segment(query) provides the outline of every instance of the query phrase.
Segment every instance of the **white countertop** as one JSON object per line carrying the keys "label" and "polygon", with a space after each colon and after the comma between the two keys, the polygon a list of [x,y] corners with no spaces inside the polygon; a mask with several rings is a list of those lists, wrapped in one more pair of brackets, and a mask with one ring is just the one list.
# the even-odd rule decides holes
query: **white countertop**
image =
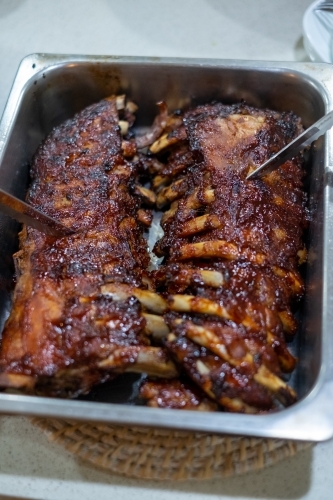
{"label": "white countertop", "polygon": [[[124,55],[177,56],[298,61],[308,60],[302,45],[302,18],[305,10],[311,2],[307,0],[135,0],[57,0],[0,0],[0,114],[4,106],[19,62],[26,55],[33,52],[41,52]],[[112,475],[86,465],[57,445],[49,443],[41,431],[33,426],[27,418],[11,417],[0,417],[0,498],[24,498],[50,500],[90,500],[94,498],[125,500],[143,498],[150,500],[193,499],[198,500],[231,499],[286,499],[327,500],[332,497],[333,481],[332,465],[333,453],[333,441],[317,445],[313,450],[308,450],[262,471],[232,478],[200,482],[181,483],[136,481]]]}

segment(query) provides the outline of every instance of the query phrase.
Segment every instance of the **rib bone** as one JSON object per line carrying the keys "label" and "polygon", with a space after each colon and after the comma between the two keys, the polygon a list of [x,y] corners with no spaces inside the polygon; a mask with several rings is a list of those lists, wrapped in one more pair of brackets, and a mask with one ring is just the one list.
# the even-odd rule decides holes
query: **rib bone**
{"label": "rib bone", "polygon": [[264,254],[253,252],[250,248],[245,248],[241,252],[235,244],[224,240],[212,240],[210,241],[206,241],[195,243],[184,244],[177,252],[177,256],[179,260],[185,260],[199,258],[222,258],[230,260],[234,260],[243,257],[250,261],[260,265],[264,265],[266,261],[266,257]]}
{"label": "rib bone", "polygon": [[224,307],[208,299],[202,297],[198,297],[189,295],[176,294],[169,297],[168,303],[170,310],[181,312],[189,312],[205,314],[209,314],[221,317],[225,319],[231,319],[230,315]]}
{"label": "rib bone", "polygon": [[297,324],[291,312],[286,310],[284,311],[280,311],[278,314],[283,326],[284,331],[288,334],[293,336],[296,332],[297,328]]}
{"label": "rib bone", "polygon": [[141,304],[149,310],[154,312],[158,314],[161,314],[166,311],[167,307],[167,303],[161,296],[156,293],[151,291],[145,290],[128,285],[116,283],[109,283],[102,286],[101,289],[101,294],[111,296],[113,300],[118,301],[122,301],[126,300],[131,297],[135,297]]}
{"label": "rib bone", "polygon": [[161,219],[161,226],[163,227],[168,220],[172,217],[174,216],[177,211],[178,206],[178,202],[176,201],[174,201],[171,205],[170,209],[164,213]]}
{"label": "rib bone", "polygon": [[161,175],[156,175],[153,180],[153,181],[152,185],[155,190],[157,190],[170,183],[170,178],[169,176]]}
{"label": "rib bone", "polygon": [[211,204],[215,199],[215,193],[214,189],[205,189],[200,198],[200,193],[199,189],[195,189],[193,193],[187,198],[185,203],[184,214],[190,213],[191,210],[196,210],[201,207],[202,207],[203,204]]}
{"label": "rib bone", "polygon": [[258,413],[258,409],[249,405],[245,404],[240,398],[234,398],[222,397],[219,401],[226,409],[233,412],[249,414],[256,414]]}
{"label": "rib bone", "polygon": [[278,359],[282,372],[289,373],[293,371],[296,365],[296,360],[289,351],[286,346],[285,343],[278,338],[270,332],[268,332],[267,337],[267,343],[272,346],[278,357]]}
{"label": "rib bone", "polygon": [[183,245],[180,249],[177,257],[181,260],[186,260],[196,258],[211,258],[213,257],[229,259],[233,260],[239,257],[239,251],[236,245],[232,243],[222,240],[215,240],[211,241],[207,241],[195,243],[191,243]]}
{"label": "rib bone", "polygon": [[234,366],[238,366],[244,362],[248,363],[253,364],[253,358],[250,353],[246,353],[245,356],[236,359],[232,357],[229,353],[225,344],[223,344],[219,337],[213,332],[206,328],[186,322],[186,336],[196,343],[211,350],[213,352],[229,363]]}
{"label": "rib bone", "polygon": [[154,205],[156,201],[156,196],[154,192],[149,189],[139,185],[136,185],[135,188],[135,192],[143,197],[147,204],[152,205]]}
{"label": "rib bone", "polygon": [[187,184],[186,179],[179,179],[169,186],[162,189],[157,197],[157,208],[163,208],[166,204],[171,202],[179,198],[184,194],[186,190]]}
{"label": "rib bone", "polygon": [[207,230],[219,227],[222,225],[219,219],[216,215],[211,215],[207,214],[202,216],[198,217],[186,222],[182,227],[180,235],[183,236],[188,236]]}
{"label": "rib bone", "polygon": [[19,389],[23,389],[27,392],[31,392],[34,388],[36,383],[36,377],[31,376],[27,375],[12,373],[8,373],[2,372],[4,373],[0,373],[0,387],[4,388]]}
{"label": "rib bone", "polygon": [[160,316],[147,313],[142,313],[142,315],[146,321],[146,325],[145,330],[147,334],[152,336],[155,340],[160,340],[168,335],[170,331],[169,327],[166,324],[163,318]]}
{"label": "rib bone", "polygon": [[295,295],[297,295],[301,294],[303,290],[303,286],[300,279],[297,275],[297,274],[291,271],[287,271],[283,269],[273,265],[272,269],[276,276],[278,276],[284,279],[290,287]]}
{"label": "rib bone", "polygon": [[292,388],[287,385],[284,381],[275,375],[264,366],[266,365],[261,365],[258,370],[258,371],[254,376],[254,378],[257,382],[276,394],[279,399],[285,404],[290,404],[296,401],[296,395]]}
{"label": "rib bone", "polygon": [[225,283],[225,279],[222,273],[218,271],[197,269],[189,268],[182,268],[179,274],[181,281],[189,285],[198,283],[206,285],[215,288],[221,287]]}
{"label": "rib bone", "polygon": [[126,135],[128,133],[129,127],[129,123],[127,121],[121,120],[119,122],[120,132],[121,130],[121,135]]}
{"label": "rib bone", "polygon": [[167,133],[165,133],[151,145],[149,149],[150,149],[151,153],[156,154],[169,147],[170,146],[179,142],[179,138],[171,136]]}
{"label": "rib bone", "polygon": [[115,350],[108,358],[104,359],[98,363],[99,368],[100,368],[117,372],[117,368],[122,372],[127,371],[141,373],[147,373],[147,375],[168,378],[172,378],[178,375],[178,372],[173,362],[167,357],[165,352],[163,349],[155,347],[135,347],[135,346]]}

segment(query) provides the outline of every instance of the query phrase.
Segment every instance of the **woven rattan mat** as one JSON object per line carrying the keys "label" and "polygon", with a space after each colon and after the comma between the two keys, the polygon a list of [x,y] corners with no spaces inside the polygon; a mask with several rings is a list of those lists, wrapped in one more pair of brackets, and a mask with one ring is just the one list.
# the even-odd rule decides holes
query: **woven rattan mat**
{"label": "woven rattan mat", "polygon": [[310,443],[265,439],[234,437],[197,433],[135,427],[129,427],[67,421],[54,419],[33,419],[33,423],[43,429],[51,440],[61,444],[72,453],[98,467],[120,474],[135,478],[161,480],[168,479],[180,480],[193,479],[206,479],[241,474],[251,470],[257,470],[273,464],[310,446]]}

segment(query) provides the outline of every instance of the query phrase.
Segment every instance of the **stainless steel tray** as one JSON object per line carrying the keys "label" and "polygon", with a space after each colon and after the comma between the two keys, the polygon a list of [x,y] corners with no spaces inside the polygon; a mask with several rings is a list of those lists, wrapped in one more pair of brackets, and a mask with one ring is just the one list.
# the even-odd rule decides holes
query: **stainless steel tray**
{"label": "stainless steel tray", "polygon": [[[306,128],[333,107],[333,66],[311,63],[281,63],[220,60],[76,56],[37,54],[26,57],[20,66],[0,124],[0,185],[17,196],[24,198],[28,180],[28,165],[39,144],[52,128],[89,104],[113,93],[124,92],[139,104],[138,126],[148,126],[156,113],[156,102],[165,99],[171,109],[216,99],[226,102],[235,102],[245,98],[247,104],[281,110],[292,110],[301,117]],[[309,261],[306,267],[306,296],[299,315],[300,329],[297,342],[291,347],[299,358],[298,368],[291,381],[301,399],[294,406],[272,414],[255,416],[238,414],[193,412],[174,410],[153,409],[135,405],[135,394],[138,378],[132,375],[120,377],[115,382],[96,389],[84,400],[65,400],[0,393],[0,412],[4,413],[47,416],[140,425],[154,426],[264,437],[320,441],[333,437],[333,342],[331,328],[333,321],[333,282],[331,278],[333,263],[333,200],[332,131],[313,148],[309,162],[308,186],[313,217],[308,236]],[[19,224],[0,214],[0,331],[10,308],[13,274],[12,254],[17,248],[17,236]]]}

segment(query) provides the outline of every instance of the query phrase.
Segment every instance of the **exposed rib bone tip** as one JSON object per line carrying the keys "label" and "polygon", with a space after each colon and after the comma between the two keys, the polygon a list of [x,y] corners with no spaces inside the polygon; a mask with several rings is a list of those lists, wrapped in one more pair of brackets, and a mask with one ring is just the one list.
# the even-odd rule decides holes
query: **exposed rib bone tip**
{"label": "exposed rib bone tip", "polygon": [[289,400],[296,400],[296,394],[292,388],[287,385],[284,381],[270,371],[265,365],[261,365],[258,370],[258,372],[254,375],[254,379],[261,385],[265,387],[274,393],[276,393],[277,397],[282,396],[283,400],[287,399],[287,403],[289,403]]}
{"label": "exposed rib bone tip", "polygon": [[222,240],[213,240],[211,241],[207,241],[195,243],[186,244],[182,246],[179,250],[179,260],[185,260],[195,258],[210,258],[214,257],[223,258],[230,260],[236,259],[239,255],[239,251],[236,245],[232,243]]}
{"label": "exposed rib bone tip", "polygon": [[145,200],[147,202],[151,205],[155,204],[156,200],[156,194],[151,190],[142,186],[138,185],[136,185],[135,188],[136,193],[142,196]]}
{"label": "exposed rib bone tip", "polygon": [[118,301],[126,300],[132,296],[136,298],[141,304],[149,310],[157,313],[161,314],[166,311],[167,307],[167,303],[161,296],[154,292],[147,290],[143,290],[139,288],[129,286],[129,285],[109,283],[101,287],[101,294],[110,296],[113,300]]}
{"label": "exposed rib bone tip", "polygon": [[121,134],[122,135],[126,135],[128,132],[129,128],[129,124],[128,122],[123,120],[119,120],[118,124],[120,128]]}
{"label": "exposed rib bone tip", "polygon": [[115,99],[116,101],[116,106],[118,111],[123,110],[125,107],[125,95],[117,95]]}
{"label": "exposed rib bone tip", "polygon": [[189,295],[176,294],[169,296],[168,303],[170,310],[182,312],[191,312],[211,315],[215,315],[221,317],[225,319],[231,319],[229,314],[225,308],[219,304],[208,299],[200,297]]}
{"label": "exposed rib bone tip", "polygon": [[159,340],[167,336],[170,331],[169,327],[166,324],[164,320],[161,316],[146,313],[142,313],[142,315],[146,321],[146,325],[145,329],[147,333],[157,340]]}
{"label": "exposed rib bone tip", "polygon": [[187,236],[201,232],[207,230],[216,228],[221,226],[221,223],[219,219],[216,215],[211,215],[207,214],[202,216],[197,217],[183,224],[181,231],[181,236]]}
{"label": "exposed rib bone tip", "polygon": [[168,133],[165,133],[151,145],[149,149],[151,153],[156,154],[179,141],[180,140],[176,137],[170,137],[169,138]]}
{"label": "exposed rib bone tip", "polygon": [[213,287],[214,288],[219,288],[226,282],[222,273],[218,271],[197,269],[189,268],[183,268],[180,273],[181,275],[181,281],[189,285],[198,283]]}

